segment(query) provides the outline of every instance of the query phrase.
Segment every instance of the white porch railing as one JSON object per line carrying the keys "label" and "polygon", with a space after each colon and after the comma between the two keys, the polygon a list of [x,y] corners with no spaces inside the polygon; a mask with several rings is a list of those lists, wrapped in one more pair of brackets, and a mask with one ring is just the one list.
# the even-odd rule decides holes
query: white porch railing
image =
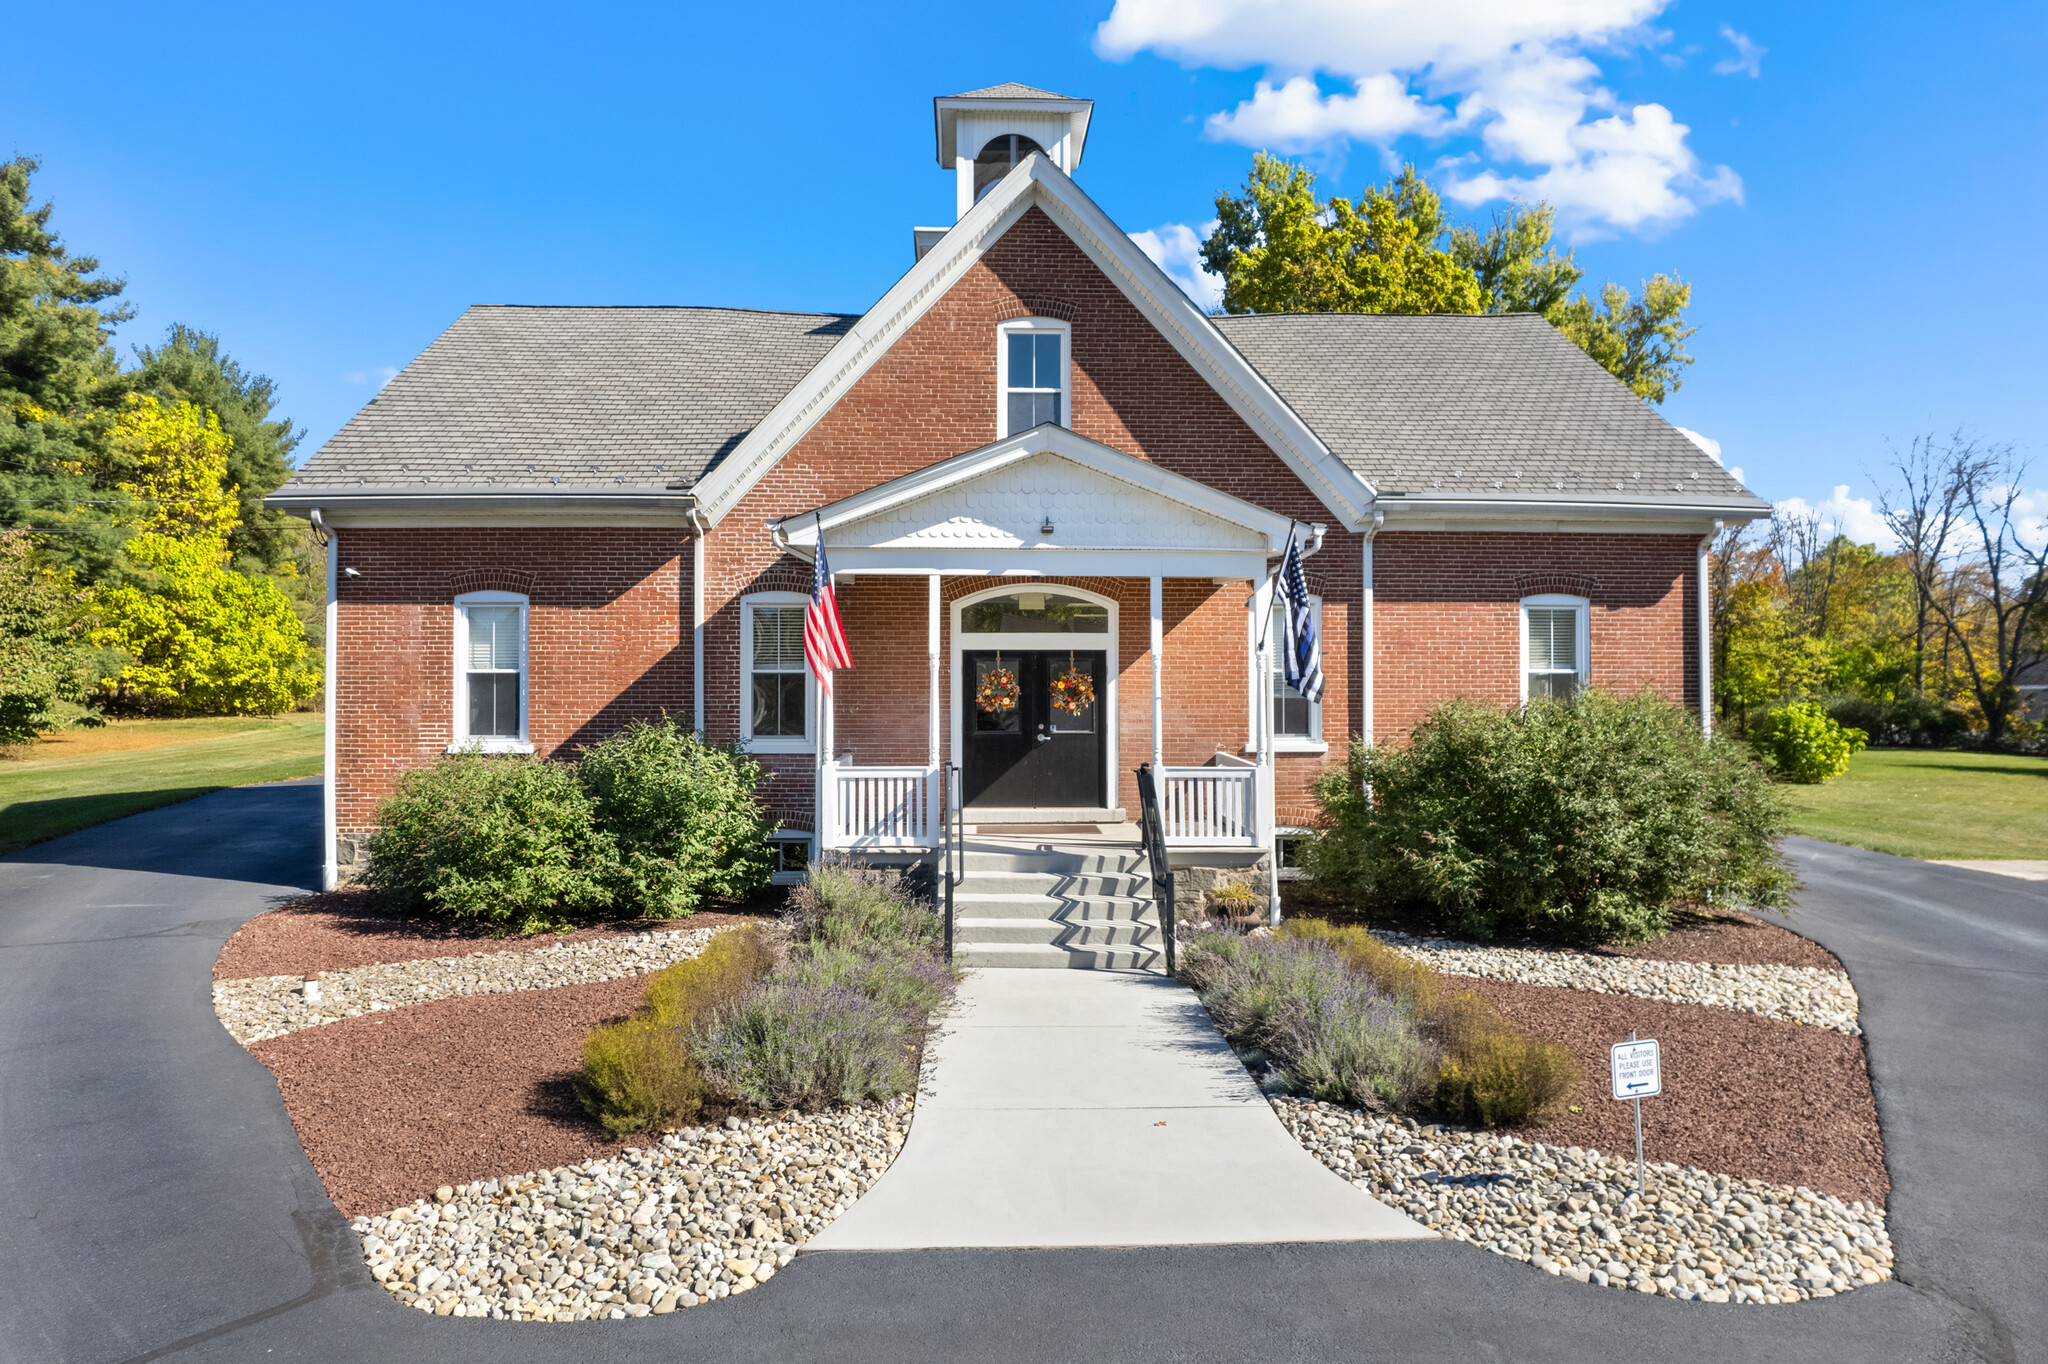
{"label": "white porch railing", "polygon": [[918,766],[844,766],[834,762],[825,764],[821,817],[826,850],[862,850],[928,849],[938,846],[939,770]]}
{"label": "white porch railing", "polygon": [[1257,817],[1257,768],[1245,766],[1164,767],[1160,802],[1163,827],[1167,846],[1259,846],[1259,821]]}

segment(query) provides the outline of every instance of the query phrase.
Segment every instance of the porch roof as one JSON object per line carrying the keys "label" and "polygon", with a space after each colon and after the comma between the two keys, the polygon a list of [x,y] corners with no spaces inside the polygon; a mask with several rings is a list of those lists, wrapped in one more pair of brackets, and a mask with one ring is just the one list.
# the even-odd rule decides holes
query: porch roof
{"label": "porch roof", "polygon": [[[1254,579],[1264,575],[1268,559],[1283,553],[1291,529],[1301,523],[1055,425],[1047,424],[954,457],[828,505],[769,523],[777,546],[807,560],[814,559],[821,533],[835,571],[1005,576],[1223,576]],[[1322,525],[1307,525],[1310,552],[1321,543]]]}

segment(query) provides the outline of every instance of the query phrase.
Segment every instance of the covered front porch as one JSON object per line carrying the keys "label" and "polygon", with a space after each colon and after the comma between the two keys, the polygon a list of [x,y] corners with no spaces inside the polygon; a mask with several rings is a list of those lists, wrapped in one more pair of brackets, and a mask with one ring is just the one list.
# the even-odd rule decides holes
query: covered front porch
{"label": "covered front porch", "polygon": [[[855,666],[816,698],[818,741],[814,850],[908,857],[939,847],[946,810],[986,834],[1079,823],[1111,833],[1137,817],[1135,768],[1152,766],[1167,847],[1248,868],[1272,849],[1275,830],[1268,631],[1273,571],[1295,522],[1051,424],[770,526],[780,548],[811,561],[823,540]],[[914,667],[921,633],[925,665],[921,688]],[[1302,527],[1309,548],[1319,545],[1321,527]]]}

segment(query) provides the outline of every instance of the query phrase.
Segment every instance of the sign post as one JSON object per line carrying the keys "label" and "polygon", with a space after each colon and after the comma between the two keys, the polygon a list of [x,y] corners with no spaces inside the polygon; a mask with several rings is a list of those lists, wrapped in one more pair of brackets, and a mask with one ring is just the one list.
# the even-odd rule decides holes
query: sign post
{"label": "sign post", "polygon": [[1644,1192],[1644,1167],[1641,1110],[1641,1099],[1661,1094],[1661,1070],[1658,1044],[1655,1039],[1640,1039],[1632,1032],[1630,1042],[1614,1044],[1610,1049],[1611,1091],[1614,1100],[1633,1100],[1638,1171],[1638,1196]]}

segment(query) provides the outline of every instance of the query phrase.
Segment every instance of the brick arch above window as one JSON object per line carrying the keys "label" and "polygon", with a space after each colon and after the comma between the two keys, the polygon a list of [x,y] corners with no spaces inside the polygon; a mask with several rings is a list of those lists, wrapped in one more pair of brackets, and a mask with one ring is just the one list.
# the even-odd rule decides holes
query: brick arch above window
{"label": "brick arch above window", "polygon": [[1587,575],[1564,573],[1517,574],[1514,581],[1517,599],[1551,594],[1566,595],[1592,599],[1597,593],[1599,582],[1598,578]]}
{"label": "brick arch above window", "polygon": [[531,572],[496,568],[472,568],[455,573],[449,580],[449,590],[451,597],[481,591],[499,591],[531,596],[537,581],[537,575]]}
{"label": "brick arch above window", "polygon": [[1078,308],[1069,301],[1049,296],[1031,295],[1020,295],[1012,299],[994,301],[986,305],[988,321],[994,323],[1033,317],[1050,318],[1073,323],[1078,313]]}

